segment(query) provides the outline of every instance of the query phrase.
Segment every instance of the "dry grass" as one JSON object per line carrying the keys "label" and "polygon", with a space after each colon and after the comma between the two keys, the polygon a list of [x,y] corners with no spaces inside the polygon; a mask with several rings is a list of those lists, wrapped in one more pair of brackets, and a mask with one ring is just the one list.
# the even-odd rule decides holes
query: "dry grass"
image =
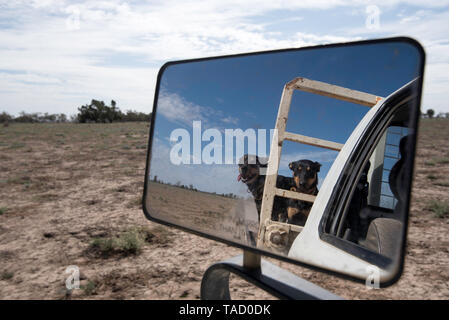
{"label": "dry grass", "polygon": [[436,217],[439,218],[443,218],[449,215],[449,203],[442,201],[433,199],[429,201],[427,209],[433,212]]}
{"label": "dry grass", "polygon": [[168,233],[161,232],[161,229],[156,229],[150,230],[144,227],[139,226],[137,227],[132,227],[122,232],[118,236],[104,237],[97,237],[92,240],[88,249],[89,252],[101,257],[110,257],[114,255],[120,255],[124,256],[131,255],[137,255],[141,253],[144,245],[148,243],[154,244],[155,242],[164,243],[167,241]]}
{"label": "dry grass", "polygon": [[14,274],[13,272],[7,271],[5,270],[0,273],[0,280],[9,280],[13,278]]}

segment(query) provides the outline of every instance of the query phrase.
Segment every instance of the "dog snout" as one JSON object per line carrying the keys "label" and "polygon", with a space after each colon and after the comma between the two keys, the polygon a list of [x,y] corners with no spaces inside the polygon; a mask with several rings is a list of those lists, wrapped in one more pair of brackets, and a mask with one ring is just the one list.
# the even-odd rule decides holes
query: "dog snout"
{"label": "dog snout", "polygon": [[306,172],[305,174],[304,170],[300,170],[302,171],[296,173],[295,175],[297,176],[299,185],[302,186],[306,186],[307,182]]}

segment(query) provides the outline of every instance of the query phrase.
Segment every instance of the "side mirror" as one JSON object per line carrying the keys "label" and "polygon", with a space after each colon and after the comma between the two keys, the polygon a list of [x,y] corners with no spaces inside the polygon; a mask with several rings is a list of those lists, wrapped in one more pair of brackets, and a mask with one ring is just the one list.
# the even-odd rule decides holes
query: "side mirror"
{"label": "side mirror", "polygon": [[388,39],[172,62],[165,64],[159,72],[151,122],[144,194],[144,213],[149,220],[173,226],[216,240],[294,263],[343,274],[353,279],[364,281],[374,275],[384,287],[393,283],[401,276],[405,249],[410,197],[424,66],[424,51],[416,41],[408,38]]}

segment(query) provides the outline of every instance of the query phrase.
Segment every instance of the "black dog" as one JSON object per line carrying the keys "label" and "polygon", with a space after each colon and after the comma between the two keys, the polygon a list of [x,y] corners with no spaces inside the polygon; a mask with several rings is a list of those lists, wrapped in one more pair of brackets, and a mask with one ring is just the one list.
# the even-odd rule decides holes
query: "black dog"
{"label": "black dog", "polygon": [[[318,173],[320,170],[321,164],[310,160],[301,160],[289,163],[289,167],[293,172],[294,185],[289,190],[312,195],[318,195]],[[304,225],[313,203],[293,199],[289,199],[287,206],[287,214],[289,223],[300,225]]]}
{"label": "black dog", "polygon": [[[259,219],[260,220],[261,207],[265,181],[265,175],[261,174],[260,169],[267,167],[267,164],[262,164],[257,156],[245,154],[239,161],[239,172],[238,181],[242,180],[247,185],[248,189],[252,194],[257,208]],[[286,198],[275,196],[271,218],[274,221],[287,222],[287,213],[288,199]],[[279,188],[287,190],[294,186],[294,182],[293,178],[278,175],[276,186]]]}

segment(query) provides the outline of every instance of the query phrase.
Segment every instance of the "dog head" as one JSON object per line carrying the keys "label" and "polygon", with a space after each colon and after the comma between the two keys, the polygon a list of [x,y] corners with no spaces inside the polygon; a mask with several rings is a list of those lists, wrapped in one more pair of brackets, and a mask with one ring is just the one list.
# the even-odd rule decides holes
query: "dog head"
{"label": "dog head", "polygon": [[298,160],[289,164],[289,168],[293,171],[293,177],[296,187],[300,190],[308,190],[313,188],[317,186],[318,180],[318,175],[317,175],[320,170],[321,164],[317,162],[314,162],[310,160]]}
{"label": "dog head", "polygon": [[245,154],[239,161],[239,175],[237,179],[238,181],[242,180],[246,184],[254,182],[258,178],[261,173],[259,169],[268,165],[261,163],[258,156]]}

